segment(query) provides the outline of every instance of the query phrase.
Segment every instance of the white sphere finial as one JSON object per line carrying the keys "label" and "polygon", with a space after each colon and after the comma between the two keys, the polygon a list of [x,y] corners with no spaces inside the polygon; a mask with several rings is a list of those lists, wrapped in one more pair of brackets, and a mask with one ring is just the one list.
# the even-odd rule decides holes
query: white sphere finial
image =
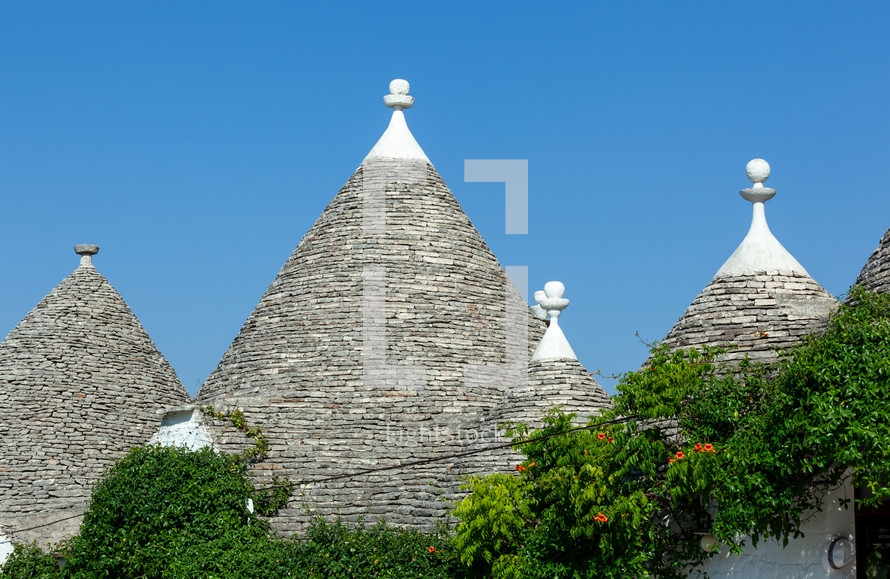
{"label": "white sphere finial", "polygon": [[746,166],[746,174],[749,180],[754,184],[754,188],[759,188],[763,187],[763,183],[770,177],[770,165],[763,159],[757,158],[757,159],[750,160]]}
{"label": "white sphere finial", "polygon": [[565,291],[565,285],[557,280],[545,283],[544,290],[535,292],[534,297],[538,305],[533,308],[536,317],[549,318],[548,327],[540,343],[532,355],[530,362],[561,359],[577,360],[576,356],[559,326],[558,320],[562,312],[569,304],[569,300],[562,297]]}
{"label": "white sphere finial", "polygon": [[390,94],[397,95],[408,95],[410,88],[408,81],[401,79],[395,79],[390,82],[389,88]]}
{"label": "white sphere finial", "polygon": [[564,295],[565,289],[564,284],[558,281],[550,281],[545,284],[544,288],[544,292],[547,298],[560,298]]}
{"label": "white sphere finial", "polygon": [[409,95],[410,85],[405,79],[393,79],[389,86],[390,94],[383,97],[386,106],[397,111],[412,108],[415,98]]}
{"label": "white sphere finial", "polygon": [[552,320],[558,318],[560,314],[569,304],[569,300],[562,297],[565,291],[565,285],[558,281],[550,281],[545,284],[544,290],[535,292],[534,297],[536,301]]}

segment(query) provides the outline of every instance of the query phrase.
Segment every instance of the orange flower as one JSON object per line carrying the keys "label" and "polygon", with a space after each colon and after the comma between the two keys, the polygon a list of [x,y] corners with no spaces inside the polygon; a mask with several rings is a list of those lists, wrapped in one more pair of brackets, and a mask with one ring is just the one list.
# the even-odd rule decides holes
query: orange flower
{"label": "orange flower", "polygon": [[611,443],[615,442],[614,441],[613,437],[609,437],[608,440]]}
{"label": "orange flower", "polygon": [[526,469],[526,467],[522,465],[517,465],[516,468],[516,470],[520,472],[524,472]]}
{"label": "orange flower", "polygon": [[429,553],[433,553],[437,551],[436,550],[435,547],[431,546],[430,546],[428,550]]}
{"label": "orange flower", "polygon": [[536,466],[536,462],[533,461],[533,462],[529,464],[529,467],[532,467]]}
{"label": "orange flower", "polygon": [[608,519],[601,511],[595,519],[599,522],[604,523],[608,521]]}
{"label": "orange flower", "polygon": [[714,449],[713,445],[709,443],[708,443],[703,446],[704,450],[708,452],[715,452]]}
{"label": "orange flower", "polygon": [[673,458],[668,458],[668,463],[671,463],[677,461]]}
{"label": "orange flower", "polygon": [[597,438],[600,440],[606,439],[605,438],[605,434],[601,432],[597,434]]}
{"label": "orange flower", "polygon": [[678,451],[675,456],[679,460],[685,458],[685,454],[681,451]]}
{"label": "orange flower", "polygon": [[696,452],[700,452],[702,449],[702,447],[700,443],[696,443],[694,449]]}

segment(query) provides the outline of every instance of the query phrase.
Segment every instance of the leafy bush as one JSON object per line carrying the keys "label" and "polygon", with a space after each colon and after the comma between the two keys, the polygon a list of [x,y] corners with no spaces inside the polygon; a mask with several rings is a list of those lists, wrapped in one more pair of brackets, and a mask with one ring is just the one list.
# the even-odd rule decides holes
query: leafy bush
{"label": "leafy bush", "polygon": [[[425,533],[389,527],[382,523],[369,527],[315,519],[303,538],[279,539],[270,536],[268,523],[247,510],[247,501],[253,493],[245,462],[237,455],[218,454],[209,448],[193,452],[183,448],[151,446],[136,448],[112,468],[94,490],[79,534],[46,554],[34,546],[18,546],[0,570],[0,578],[176,578],[379,577],[405,577],[438,578],[454,576],[458,564],[448,549],[447,531]],[[57,563],[57,557],[66,560],[62,568]]]}
{"label": "leafy bush", "polygon": [[[700,536],[709,532],[736,553],[743,549],[745,535],[753,545],[769,537],[784,541],[799,535],[803,514],[820,509],[827,491],[848,482],[870,490],[868,504],[876,504],[890,496],[890,422],[890,297],[854,289],[830,320],[824,334],[809,338],[773,366],[744,363],[732,368],[719,364],[722,349],[671,351],[662,345],[653,349],[648,368],[623,375],[613,410],[590,422],[588,430],[557,436],[517,447],[525,456],[518,477],[492,476],[472,479],[467,486],[472,493],[454,511],[460,521],[454,543],[462,561],[480,575],[500,577],[614,577],[637,576],[682,577],[714,555],[700,547]],[[573,416],[554,412],[546,417],[544,430],[531,433],[521,424],[515,428],[515,441],[570,430]]]}

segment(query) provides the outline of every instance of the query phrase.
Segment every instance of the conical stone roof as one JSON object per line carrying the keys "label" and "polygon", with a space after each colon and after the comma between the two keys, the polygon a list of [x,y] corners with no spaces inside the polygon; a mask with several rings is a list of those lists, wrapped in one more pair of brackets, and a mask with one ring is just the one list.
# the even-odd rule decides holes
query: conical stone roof
{"label": "conical stone roof", "polygon": [[[297,481],[315,481],[368,468],[381,468],[465,451],[469,444],[492,441],[477,431],[486,413],[491,411],[517,382],[525,380],[528,356],[542,337],[544,324],[533,316],[504,271],[407,128],[401,108],[396,108],[388,130],[296,247],[197,396],[200,403],[243,407],[248,422],[261,427],[271,440],[270,471]],[[398,524],[432,525],[446,514],[449,505],[440,498],[457,496],[460,482],[449,461],[301,487],[302,496],[272,520],[279,531],[298,532],[307,520],[304,505],[323,515],[380,515]],[[410,106],[414,99],[396,89],[386,102]],[[469,472],[478,472],[480,461],[471,461]],[[526,419],[537,415],[538,407],[529,407]],[[216,445],[226,448],[227,440],[217,438]]]}
{"label": "conical stone roof", "polygon": [[[558,322],[562,311],[568,306],[569,300],[563,298],[564,287],[561,282],[551,281],[546,284],[544,290],[535,293],[536,306],[532,309],[540,319],[549,318],[548,328],[529,361],[528,374],[516,382],[493,409],[484,416],[482,431],[488,433],[496,433],[502,442],[509,441],[505,436],[505,425],[520,422],[535,430],[544,427],[543,419],[545,412],[557,406],[564,412],[575,414],[575,424],[584,425],[592,416],[599,416],[605,409],[612,408],[610,397],[579,362]],[[503,463],[516,464],[524,459],[515,451],[509,447],[478,457],[471,457],[476,464],[469,460],[459,465],[461,473],[473,466],[484,466],[487,471],[497,470]]]}
{"label": "conical stone roof", "polygon": [[14,530],[62,517],[61,512],[76,512],[83,508],[93,484],[97,482],[105,467],[110,466],[132,446],[146,443],[161,423],[157,408],[187,403],[189,397],[176,375],[120,295],[91,264],[91,255],[99,249],[95,246],[75,246],[82,256],[81,265],[37,304],[0,344],[0,524],[2,532],[18,540],[57,540],[76,529],[76,522],[48,526],[20,538]]}
{"label": "conical stone roof", "polygon": [[882,238],[878,246],[873,252],[865,264],[856,280],[855,285],[861,286],[870,291],[874,292],[885,293],[890,292],[890,230],[889,228]]}
{"label": "conical stone roof", "polygon": [[557,405],[566,413],[575,413],[577,422],[584,423],[592,416],[611,406],[610,397],[579,362],[559,324],[560,316],[569,304],[569,300],[564,298],[565,286],[559,281],[551,281],[545,284],[544,290],[536,292],[534,296],[537,303],[533,310],[538,318],[549,318],[547,330],[531,356],[527,376],[512,387],[491,414],[494,422],[512,422],[519,421],[536,428],[543,426],[541,419],[545,411]]}
{"label": "conical stone roof", "polygon": [[718,346],[733,342],[737,347],[726,355],[725,360],[738,360],[747,355],[754,360],[767,361],[775,358],[777,349],[785,349],[799,342],[802,337],[822,330],[836,302],[778,242],[767,226],[763,204],[775,195],[775,190],[761,185],[769,177],[769,165],[760,158],[748,163],[747,172],[755,187],[742,190],[740,194],[754,206],[751,227],[745,239],[670,331],[663,341],[671,347]]}

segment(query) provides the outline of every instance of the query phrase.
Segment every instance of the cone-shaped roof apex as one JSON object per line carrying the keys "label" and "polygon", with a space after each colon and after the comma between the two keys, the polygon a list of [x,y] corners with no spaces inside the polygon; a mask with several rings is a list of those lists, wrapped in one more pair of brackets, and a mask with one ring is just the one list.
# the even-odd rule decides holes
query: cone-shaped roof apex
{"label": "cone-shaped roof apex", "polygon": [[755,186],[740,191],[741,196],[753,204],[753,213],[751,225],[747,235],[732,255],[717,272],[715,278],[727,277],[776,271],[784,275],[809,275],[806,271],[772,234],[767,224],[765,214],[765,202],[775,196],[777,190],[762,186],[770,174],[770,166],[764,159],[753,159],[746,167],[747,176]]}
{"label": "cone-shaped roof apex", "polygon": [[532,308],[537,317],[541,317],[542,312],[550,320],[549,325],[541,341],[532,355],[531,361],[556,360],[560,359],[567,360],[578,360],[576,356],[558,323],[560,314],[569,304],[569,300],[562,297],[566,287],[559,281],[549,281],[543,291],[537,291],[534,295],[537,305]]}
{"label": "cone-shaped roof apex", "polygon": [[414,103],[414,98],[408,94],[410,89],[408,82],[402,79],[395,79],[390,84],[390,94],[384,97],[384,104],[393,110],[391,121],[387,129],[366,157],[365,161],[372,159],[406,159],[430,162],[426,155],[408,128],[403,111],[412,107]]}
{"label": "cone-shaped roof apex", "polygon": [[[95,246],[78,245],[75,250],[81,255],[81,265],[40,301],[0,344],[0,465],[0,513],[23,516],[44,510],[55,511],[83,504],[102,472],[131,446],[146,443],[160,424],[156,408],[184,404],[190,397],[126,303],[102,275],[88,261],[99,249]],[[35,485],[38,479],[52,484]]]}
{"label": "cone-shaped roof apex", "polygon": [[[385,102],[394,109],[391,126],[299,243],[197,395],[201,403],[243,405],[248,420],[267,430],[270,438],[288,449],[275,459],[285,475],[331,472],[345,464],[384,465],[466,448],[466,433],[498,405],[512,385],[527,379],[530,351],[539,344],[545,326],[533,314],[449,189],[404,125],[403,110],[412,104],[405,85],[396,82]],[[321,502],[321,514],[335,514],[339,508],[373,509],[400,524],[429,524],[446,512],[438,498],[424,499],[430,476],[412,472],[371,484],[356,480],[353,489],[309,489],[306,500]],[[575,384],[595,385],[574,358],[556,360],[546,375],[554,385],[539,401],[549,407],[546,395]],[[300,508],[282,510],[274,523],[282,530],[297,528],[307,518]],[[435,444],[412,444],[419,430],[442,435]],[[578,397],[594,411],[608,397],[596,386],[597,397]],[[409,514],[393,510],[392,504],[421,504]],[[457,496],[458,481],[443,483],[446,496]],[[527,420],[538,408],[527,407],[522,417]]]}
{"label": "cone-shaped roof apex", "polygon": [[746,355],[762,360],[774,359],[777,349],[787,348],[799,342],[803,336],[821,330],[836,302],[778,242],[769,230],[764,213],[764,203],[775,195],[775,190],[763,186],[770,173],[769,165],[763,159],[753,159],[745,169],[754,186],[740,191],[741,196],[753,204],[753,218],[749,232],[741,244],[690,306],[663,340],[672,347],[717,346],[732,343],[738,347],[727,354],[727,360],[740,359]]}

